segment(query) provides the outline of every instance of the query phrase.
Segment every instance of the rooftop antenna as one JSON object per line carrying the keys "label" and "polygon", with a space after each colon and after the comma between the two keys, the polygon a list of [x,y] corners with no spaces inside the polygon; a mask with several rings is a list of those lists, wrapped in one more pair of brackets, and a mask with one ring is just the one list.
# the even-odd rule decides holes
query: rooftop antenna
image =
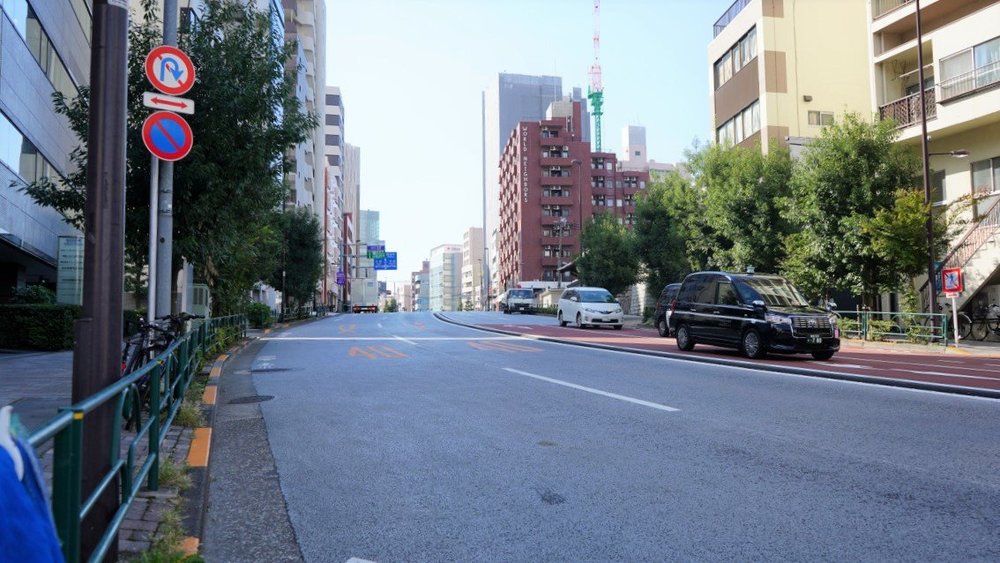
{"label": "rooftop antenna", "polygon": [[596,152],[602,152],[602,131],[601,120],[603,113],[603,94],[602,73],[599,58],[600,37],[599,28],[599,22],[600,0],[594,0],[594,33],[593,37],[594,53],[594,62],[591,66],[589,71],[590,77],[590,84],[588,88],[588,98],[593,108],[592,113],[594,117],[595,129],[595,144]]}

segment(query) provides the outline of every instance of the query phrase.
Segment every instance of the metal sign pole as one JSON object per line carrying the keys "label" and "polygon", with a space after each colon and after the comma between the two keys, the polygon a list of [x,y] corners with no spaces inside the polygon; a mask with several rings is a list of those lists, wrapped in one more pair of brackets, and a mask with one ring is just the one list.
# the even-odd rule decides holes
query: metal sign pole
{"label": "metal sign pole", "polygon": [[[171,302],[173,275],[172,252],[173,224],[173,162],[163,161],[159,176],[158,235],[156,294],[156,310],[161,316],[172,313]],[[164,0],[163,17],[164,30],[163,39],[165,45],[177,46],[178,9],[177,0]]]}
{"label": "metal sign pole", "polygon": [[958,320],[956,302],[956,295],[952,293],[951,300],[953,320],[953,330],[956,349],[959,345],[959,335]]}
{"label": "metal sign pole", "polygon": [[157,274],[157,226],[159,169],[159,159],[155,156],[151,156],[150,173],[149,233],[148,285],[147,306],[147,320],[151,323],[155,320],[156,300]]}

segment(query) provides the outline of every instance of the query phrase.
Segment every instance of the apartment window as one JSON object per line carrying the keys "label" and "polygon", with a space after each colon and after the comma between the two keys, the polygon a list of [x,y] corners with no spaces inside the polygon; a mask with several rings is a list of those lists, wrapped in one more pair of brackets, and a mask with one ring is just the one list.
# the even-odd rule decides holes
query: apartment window
{"label": "apartment window", "polygon": [[944,194],[945,172],[943,169],[938,171],[931,171],[930,181],[931,191],[931,201],[934,203],[939,203],[945,200]]}
{"label": "apartment window", "polygon": [[[92,17],[88,0],[68,0],[82,29],[88,44],[91,42],[92,24]],[[183,15],[185,8],[181,9]],[[4,4],[4,1],[0,1],[0,4]],[[182,23],[184,19],[182,16]]]}
{"label": "apartment window", "polygon": [[341,138],[340,140],[340,135],[328,134],[325,137],[325,142],[326,146],[340,146]]}
{"label": "apartment window", "polygon": [[969,92],[1000,82],[1000,37],[990,40],[945,58],[941,59],[941,96],[942,100]]}
{"label": "apartment window", "polygon": [[547,186],[542,189],[542,195],[546,197],[568,197],[570,193],[569,189],[557,186],[551,187]]}
{"label": "apartment window", "polygon": [[729,143],[736,144],[758,132],[760,127],[759,101],[756,101],[719,127],[717,129],[717,144]]}
{"label": "apartment window", "polygon": [[4,10],[14,23],[14,27],[21,33],[31,53],[55,89],[69,98],[76,97],[78,91],[65,66],[55,50],[47,34],[40,24],[35,12],[32,7],[23,0],[2,0]]}
{"label": "apartment window", "polygon": [[4,115],[0,112],[0,161],[17,174],[26,183],[33,183],[47,176],[57,182],[62,180],[50,163],[37,149],[34,144],[17,129]]}
{"label": "apartment window", "polygon": [[341,96],[334,94],[326,94],[326,105],[331,106],[341,106]]}
{"label": "apartment window", "polygon": [[816,111],[808,111],[808,121],[809,125],[820,126],[829,126],[834,124],[834,112]]}
{"label": "apartment window", "polygon": [[554,216],[559,217],[568,215],[568,209],[564,209],[563,206],[557,205],[543,205],[543,216]]}
{"label": "apartment window", "polygon": [[327,158],[330,166],[340,166],[341,162],[341,156],[339,155],[328,155],[328,157]]}
{"label": "apartment window", "polygon": [[341,126],[341,115],[337,114],[326,114],[325,119],[326,125],[333,126]]}
{"label": "apartment window", "polygon": [[1000,157],[996,157],[971,163],[972,172],[973,190],[973,194],[977,195],[988,194],[1000,191]]}
{"label": "apartment window", "polygon": [[737,41],[732,48],[715,63],[715,88],[717,89],[730,80],[732,77],[757,56],[756,32],[755,27]]}

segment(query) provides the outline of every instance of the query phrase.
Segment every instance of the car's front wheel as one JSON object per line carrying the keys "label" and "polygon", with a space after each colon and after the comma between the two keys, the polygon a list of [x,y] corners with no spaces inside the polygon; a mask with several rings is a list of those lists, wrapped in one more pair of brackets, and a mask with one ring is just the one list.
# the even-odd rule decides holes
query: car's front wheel
{"label": "car's front wheel", "polygon": [[766,354],[766,347],[760,333],[755,329],[751,328],[744,333],[741,344],[742,351],[746,357],[753,359],[758,359],[763,358]]}
{"label": "car's front wheel", "polygon": [[665,317],[658,319],[657,326],[657,330],[660,337],[665,337],[669,336],[669,327]]}
{"label": "car's front wheel", "polygon": [[576,318],[576,324],[577,328],[584,328],[585,325],[584,325],[582,321],[582,317],[581,313],[577,313]]}
{"label": "car's front wheel", "polygon": [[560,310],[557,315],[558,322],[560,327],[566,327],[568,323],[563,318],[563,312]]}
{"label": "car's front wheel", "polygon": [[695,345],[695,343],[690,334],[687,325],[682,324],[677,329],[676,336],[676,340],[678,348],[683,351],[689,351],[693,349]]}
{"label": "car's front wheel", "polygon": [[835,352],[833,351],[815,351],[810,353],[815,360],[825,361],[832,358]]}

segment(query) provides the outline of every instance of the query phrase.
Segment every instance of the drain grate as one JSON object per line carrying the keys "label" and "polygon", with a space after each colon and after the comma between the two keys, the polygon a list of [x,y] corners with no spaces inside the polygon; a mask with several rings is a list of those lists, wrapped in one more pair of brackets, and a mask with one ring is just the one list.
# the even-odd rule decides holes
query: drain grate
{"label": "drain grate", "polygon": [[257,403],[272,400],[275,396],[265,395],[253,395],[255,396],[250,396],[235,398],[229,401],[229,404],[244,404]]}

